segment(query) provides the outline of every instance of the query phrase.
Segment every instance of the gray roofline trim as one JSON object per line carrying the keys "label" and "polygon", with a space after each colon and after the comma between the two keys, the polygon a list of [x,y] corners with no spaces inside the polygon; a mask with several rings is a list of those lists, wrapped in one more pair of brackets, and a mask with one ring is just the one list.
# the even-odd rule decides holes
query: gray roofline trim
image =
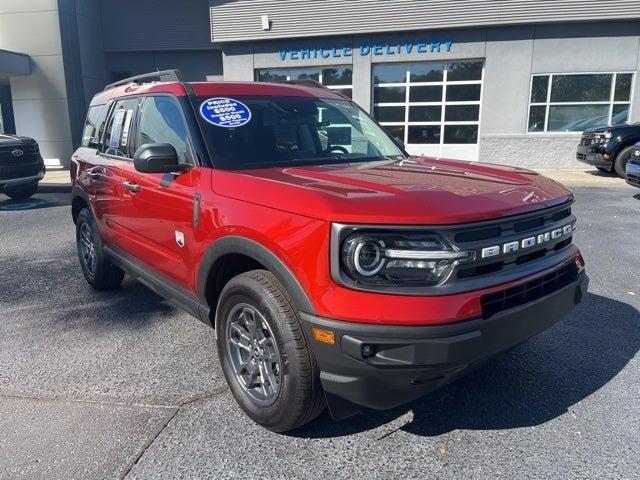
{"label": "gray roofline trim", "polygon": [[[215,44],[237,42],[315,38],[458,29],[463,28],[550,24],[622,20],[627,21],[640,19],[640,1],[632,0],[547,0],[459,0],[452,2],[441,0],[275,0],[210,0],[211,41]],[[270,30],[262,30],[260,15],[269,15]]]}

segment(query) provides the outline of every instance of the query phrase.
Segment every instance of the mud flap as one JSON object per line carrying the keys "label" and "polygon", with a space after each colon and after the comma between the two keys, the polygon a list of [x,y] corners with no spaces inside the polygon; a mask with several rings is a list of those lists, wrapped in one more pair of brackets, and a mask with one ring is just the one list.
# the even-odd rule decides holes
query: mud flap
{"label": "mud flap", "polygon": [[331,417],[334,421],[342,420],[363,412],[363,407],[347,400],[325,391],[325,398]]}

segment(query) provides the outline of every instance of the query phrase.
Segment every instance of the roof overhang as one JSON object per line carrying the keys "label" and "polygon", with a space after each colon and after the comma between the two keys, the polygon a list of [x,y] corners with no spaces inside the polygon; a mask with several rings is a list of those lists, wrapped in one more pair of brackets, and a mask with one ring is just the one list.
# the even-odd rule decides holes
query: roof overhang
{"label": "roof overhang", "polygon": [[31,72],[30,57],[24,54],[4,50],[0,50],[0,76],[19,76],[30,75]]}

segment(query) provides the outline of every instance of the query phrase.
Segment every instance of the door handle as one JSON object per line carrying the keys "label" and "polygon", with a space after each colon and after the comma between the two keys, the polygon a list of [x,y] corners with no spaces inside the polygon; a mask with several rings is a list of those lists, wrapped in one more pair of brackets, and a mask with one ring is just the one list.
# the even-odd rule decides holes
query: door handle
{"label": "door handle", "polygon": [[133,193],[137,193],[139,192],[141,188],[139,185],[132,183],[128,181],[122,181],[122,186],[127,190]]}

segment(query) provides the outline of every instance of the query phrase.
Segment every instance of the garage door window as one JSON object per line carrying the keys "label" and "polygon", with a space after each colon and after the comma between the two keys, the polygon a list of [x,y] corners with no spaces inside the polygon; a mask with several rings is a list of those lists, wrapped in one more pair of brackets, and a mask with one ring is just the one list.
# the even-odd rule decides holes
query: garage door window
{"label": "garage door window", "polygon": [[373,67],[373,110],[375,118],[385,127],[390,134],[404,142],[407,146],[431,144],[436,145],[465,145],[478,143],[478,136],[483,70],[483,61],[461,61],[390,64],[378,64]]}
{"label": "garage door window", "polygon": [[340,92],[352,99],[352,68],[343,66],[330,66],[328,67],[296,68],[286,69],[260,69],[255,71],[255,77],[257,81],[270,82],[284,82],[296,80],[314,80],[324,85],[328,88]]}
{"label": "garage door window", "polygon": [[593,73],[533,75],[531,84],[530,102],[528,124],[528,132],[578,132],[611,124],[623,124],[628,122],[630,110],[632,86],[634,79],[633,73]]}

